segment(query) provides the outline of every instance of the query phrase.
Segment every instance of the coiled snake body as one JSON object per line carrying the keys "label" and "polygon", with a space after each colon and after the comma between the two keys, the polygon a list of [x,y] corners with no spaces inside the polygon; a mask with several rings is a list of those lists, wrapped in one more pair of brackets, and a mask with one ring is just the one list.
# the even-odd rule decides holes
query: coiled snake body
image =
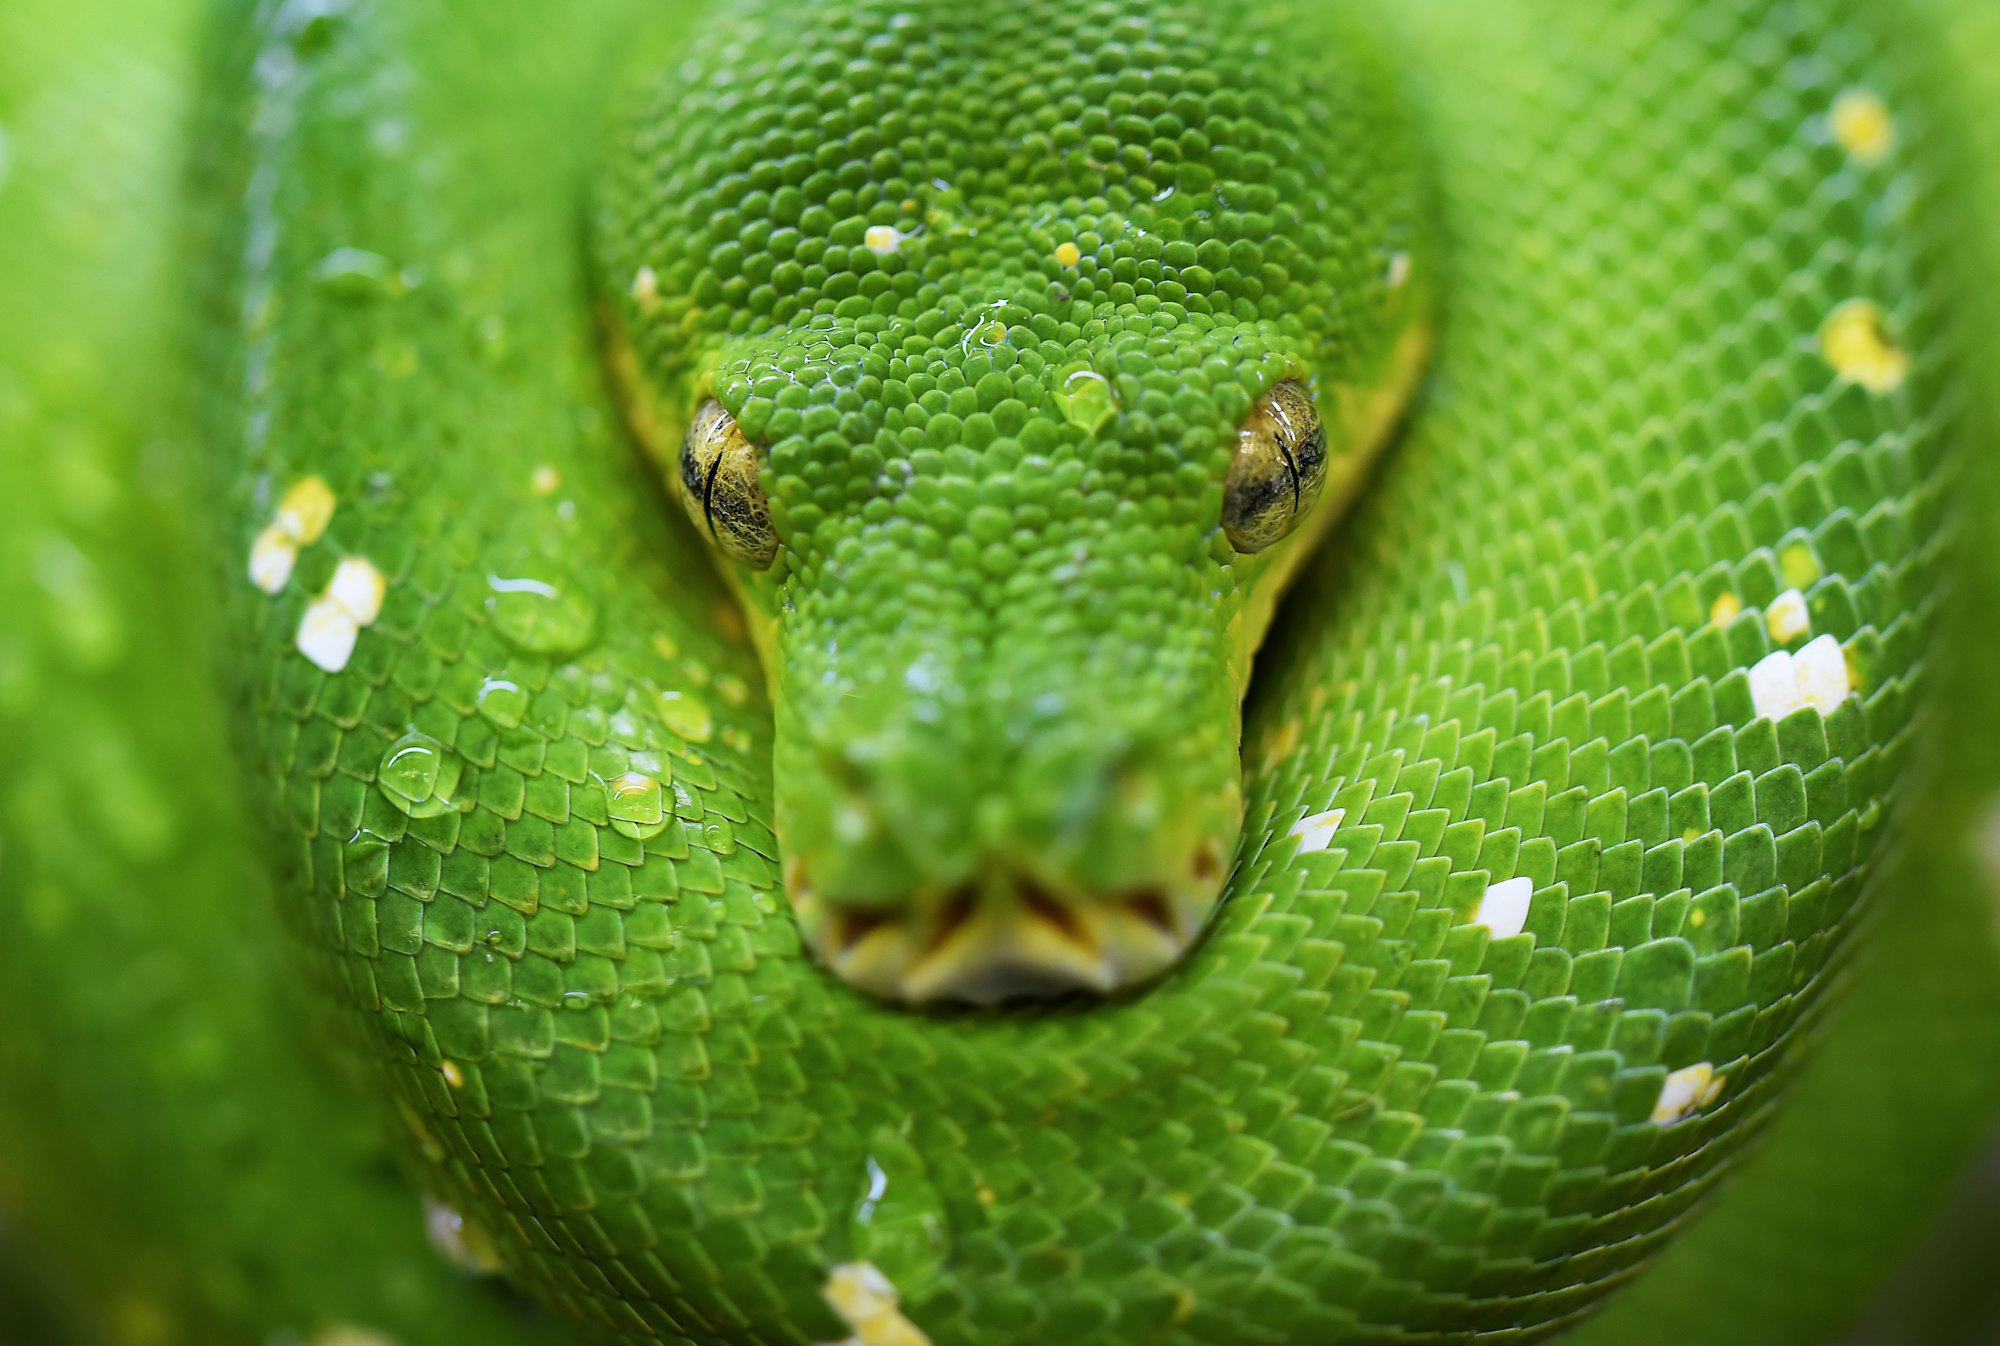
{"label": "coiled snake body", "polygon": [[562,18],[533,6],[265,5],[223,24],[201,124],[204,433],[229,591],[223,636],[282,886],[458,1250],[613,1336],[718,1342],[1209,1343],[1537,1339],[1574,1320],[1660,1247],[1753,1127],[1840,967],[1901,776],[1932,623],[1949,383],[1920,44],[1885,40],[1860,5],[1418,6],[842,3],[658,19],[631,3]]}

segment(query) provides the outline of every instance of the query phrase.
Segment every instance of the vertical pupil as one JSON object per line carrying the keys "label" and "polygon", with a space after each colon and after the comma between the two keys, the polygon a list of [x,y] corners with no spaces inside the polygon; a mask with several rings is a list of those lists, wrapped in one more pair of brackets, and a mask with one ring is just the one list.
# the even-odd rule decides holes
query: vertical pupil
{"label": "vertical pupil", "polygon": [[1282,427],[1274,437],[1274,442],[1283,456],[1292,488],[1292,507],[1295,515],[1300,509],[1300,475],[1297,463],[1287,442]]}
{"label": "vertical pupil", "polygon": [[713,513],[713,497],[715,481],[722,462],[723,448],[714,444],[712,435],[709,443],[712,450],[708,459],[702,483],[701,495],[704,521],[707,526],[712,538],[716,537]]}

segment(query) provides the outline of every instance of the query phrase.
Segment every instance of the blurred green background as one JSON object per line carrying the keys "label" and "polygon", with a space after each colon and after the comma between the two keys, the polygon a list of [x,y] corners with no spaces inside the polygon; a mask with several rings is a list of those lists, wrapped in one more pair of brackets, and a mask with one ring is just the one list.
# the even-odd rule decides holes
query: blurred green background
{"label": "blurred green background", "polygon": [[[312,1034],[292,969],[265,957],[280,941],[279,919],[246,832],[207,659],[199,531],[179,324],[189,273],[178,194],[203,7],[192,0],[7,0],[0,7],[0,1343],[267,1343],[271,1346],[564,1342],[572,1335],[495,1285],[457,1269],[426,1238],[424,1212],[341,1077],[341,1046]],[[1590,1346],[1704,1342],[1964,1346],[2000,1340],[2000,682],[2000,555],[1983,542],[2000,516],[2000,454],[1969,455],[1964,561],[1949,656],[1931,692],[1933,752],[1903,819],[1902,848],[1882,883],[1870,954],[1782,1117],[1703,1222],[1654,1271],[1576,1336]],[[1937,5],[1957,61],[1940,99],[1966,131],[1969,171],[2000,164],[2000,4]],[[1990,245],[1961,259],[1968,293],[2000,294]],[[2000,220],[1994,173],[1967,171],[1977,217]],[[2000,442],[1990,404],[1967,406],[1972,443]],[[221,889],[242,895],[231,907],[185,898]]]}

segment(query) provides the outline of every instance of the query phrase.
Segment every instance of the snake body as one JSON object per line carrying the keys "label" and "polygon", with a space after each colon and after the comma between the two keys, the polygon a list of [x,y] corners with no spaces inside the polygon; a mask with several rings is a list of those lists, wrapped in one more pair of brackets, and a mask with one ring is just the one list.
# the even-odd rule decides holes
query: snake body
{"label": "snake body", "polygon": [[[1561,7],[1169,5],[880,6],[859,1],[661,18],[643,7],[235,6],[219,25],[198,137],[203,433],[227,595],[221,638],[282,895],[455,1248],[602,1334],[718,1342],[1185,1342],[1538,1340],[1573,1322],[1661,1247],[1758,1123],[1847,961],[1929,668],[1953,384],[1922,41],[1892,38],[1861,5],[1652,4],[1583,19]],[[1309,390],[1327,430],[1327,487],[1275,547],[1239,550],[1224,522],[1242,426],[1281,384]],[[678,451],[712,399],[753,454],[743,508],[715,523],[712,463],[690,528]],[[1050,983],[1117,993],[971,1010],[898,1003],[1017,993],[1054,961]]]}

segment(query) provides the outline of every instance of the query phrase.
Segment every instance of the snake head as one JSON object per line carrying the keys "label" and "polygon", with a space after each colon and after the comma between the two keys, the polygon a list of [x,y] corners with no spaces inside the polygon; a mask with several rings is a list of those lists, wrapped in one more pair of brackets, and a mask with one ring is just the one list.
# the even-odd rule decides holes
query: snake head
{"label": "snake head", "polygon": [[[809,948],[840,976],[871,993],[916,1002],[1107,992],[1160,974],[1194,942],[1222,896],[1242,825],[1241,701],[1278,593],[1353,486],[1421,365],[1424,308],[1412,181],[1391,100],[1363,47],[1334,75],[1255,66],[1256,43],[1218,55],[1168,8],[1119,39],[1147,44],[1155,85],[1091,110],[1051,101],[1029,85],[983,90],[982,106],[1010,130],[1000,139],[921,133],[949,122],[955,95],[933,72],[979,66],[953,23],[920,7],[864,33],[833,24],[778,50],[679,66],[620,141],[597,221],[601,274],[616,302],[615,353],[633,423],[738,591],[763,656],[775,712],[775,809],[787,888]],[[867,93],[826,103],[810,92],[743,101],[738,87],[808,84],[863,49],[871,62]],[[1180,98],[1181,82],[1227,75],[1234,59],[1240,80]],[[810,127],[760,109],[815,107]]]}

